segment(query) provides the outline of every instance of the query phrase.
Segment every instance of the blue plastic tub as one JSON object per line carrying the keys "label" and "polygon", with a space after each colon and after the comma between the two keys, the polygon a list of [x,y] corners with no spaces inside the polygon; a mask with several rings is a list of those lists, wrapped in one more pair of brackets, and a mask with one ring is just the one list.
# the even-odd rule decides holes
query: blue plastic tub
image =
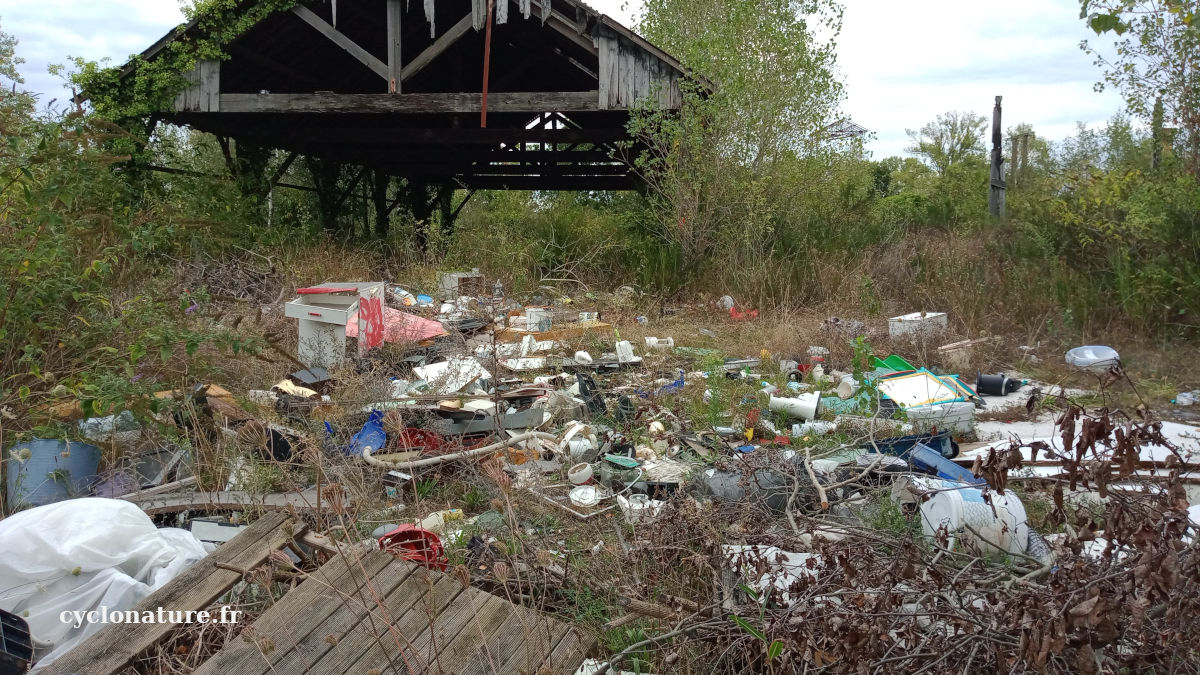
{"label": "blue plastic tub", "polygon": [[34,439],[27,442],[17,444],[8,450],[4,456],[7,479],[7,505],[10,510],[31,506],[39,506],[87,494],[98,473],[101,451],[97,446],[79,442],[42,439]]}

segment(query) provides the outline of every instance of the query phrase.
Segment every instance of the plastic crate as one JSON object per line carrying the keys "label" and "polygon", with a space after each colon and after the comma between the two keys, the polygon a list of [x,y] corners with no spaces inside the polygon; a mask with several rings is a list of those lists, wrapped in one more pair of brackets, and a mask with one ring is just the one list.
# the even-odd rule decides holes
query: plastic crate
{"label": "plastic crate", "polygon": [[21,675],[26,673],[32,660],[32,644],[31,637],[26,621],[21,617],[0,609],[0,675]]}

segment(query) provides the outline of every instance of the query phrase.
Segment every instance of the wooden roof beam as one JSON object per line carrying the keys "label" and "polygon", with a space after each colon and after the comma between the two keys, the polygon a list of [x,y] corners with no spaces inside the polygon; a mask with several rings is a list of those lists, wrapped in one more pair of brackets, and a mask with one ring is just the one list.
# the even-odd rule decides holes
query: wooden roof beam
{"label": "wooden roof beam", "polygon": [[357,44],[350,38],[339,31],[306,6],[297,4],[292,10],[294,14],[303,20],[319,32],[385,80],[388,80],[388,65]]}
{"label": "wooden roof beam", "polygon": [[433,44],[426,48],[416,57],[402,68],[400,75],[401,81],[407,81],[421,71],[439,56],[460,39],[472,28],[472,17],[469,12],[457,23],[436,39]]}
{"label": "wooden roof beam", "polygon": [[[409,114],[478,113],[481,108],[481,95],[476,93],[412,93],[408,94],[221,94],[219,106],[221,114],[232,113],[327,113],[366,114]],[[598,90],[569,92],[495,92],[488,95],[488,111],[499,113],[528,113],[550,111],[600,111]]]}

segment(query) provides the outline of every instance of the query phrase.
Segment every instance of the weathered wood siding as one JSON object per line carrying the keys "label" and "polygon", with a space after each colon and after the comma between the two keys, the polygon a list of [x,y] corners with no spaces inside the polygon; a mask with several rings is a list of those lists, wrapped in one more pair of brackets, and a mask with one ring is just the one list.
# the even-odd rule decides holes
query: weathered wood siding
{"label": "weathered wood siding", "polygon": [[678,109],[683,105],[680,90],[679,73],[676,69],[626,38],[607,28],[600,27],[597,39],[599,54],[599,109],[630,109],[648,98],[656,101],[659,106],[666,109]]}
{"label": "weathered wood siding", "polygon": [[220,62],[214,60],[198,61],[194,70],[184,75],[193,84],[179,94],[175,101],[174,105],[176,112],[219,112],[220,84]]}

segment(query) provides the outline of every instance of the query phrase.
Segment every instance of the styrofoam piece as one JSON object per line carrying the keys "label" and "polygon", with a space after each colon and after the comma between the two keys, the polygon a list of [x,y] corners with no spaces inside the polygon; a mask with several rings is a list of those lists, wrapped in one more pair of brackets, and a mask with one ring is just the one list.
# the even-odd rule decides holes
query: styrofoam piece
{"label": "styrofoam piece", "polygon": [[585,365],[593,363],[594,359],[587,351],[577,351],[574,356],[574,360],[580,364],[584,364]]}
{"label": "styrofoam piece", "polygon": [[550,308],[546,307],[528,307],[526,311],[527,330],[534,332],[545,332],[551,330],[552,326],[552,314]]}
{"label": "styrofoam piece", "polygon": [[909,338],[936,335],[945,331],[948,326],[948,315],[942,312],[915,312],[888,319],[890,338]]}
{"label": "styrofoam piece", "polygon": [[645,337],[645,345],[647,350],[651,350],[668,351],[674,348],[675,344],[674,343],[673,337],[662,338],[652,337]]}

